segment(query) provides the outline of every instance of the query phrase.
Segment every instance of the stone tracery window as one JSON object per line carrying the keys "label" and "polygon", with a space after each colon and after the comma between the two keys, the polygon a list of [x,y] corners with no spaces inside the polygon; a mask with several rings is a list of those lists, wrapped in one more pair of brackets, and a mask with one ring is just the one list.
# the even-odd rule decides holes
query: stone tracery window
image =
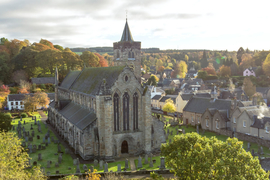
{"label": "stone tracery window", "polygon": [[114,103],[114,131],[119,131],[119,96],[116,92],[114,95],[113,101]]}
{"label": "stone tracery window", "polygon": [[123,130],[129,130],[129,96],[127,92],[125,92],[123,96]]}
{"label": "stone tracery window", "polygon": [[133,96],[133,128],[134,130],[138,129],[138,94],[136,91]]}

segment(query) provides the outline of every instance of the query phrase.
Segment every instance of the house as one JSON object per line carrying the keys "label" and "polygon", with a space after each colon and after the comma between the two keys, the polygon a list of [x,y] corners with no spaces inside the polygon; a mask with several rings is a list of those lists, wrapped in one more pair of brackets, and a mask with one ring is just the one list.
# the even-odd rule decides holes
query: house
{"label": "house", "polygon": [[218,110],[229,110],[229,114],[230,113],[231,105],[231,100],[215,99],[211,94],[212,98],[208,98],[200,97],[193,96],[188,102],[184,108],[183,111],[183,122],[184,124],[188,124],[195,125],[202,121],[202,116],[208,107],[209,108],[214,108]]}
{"label": "house", "polygon": [[146,82],[151,76],[151,74],[146,73],[142,76],[145,80]]}
{"label": "house", "polygon": [[252,76],[256,77],[255,69],[256,71],[257,67],[256,67],[252,67],[245,69],[243,72],[243,76]]}
{"label": "house", "polygon": [[85,160],[89,160],[98,159],[106,161],[113,161],[117,158],[121,158],[129,156],[136,156],[143,153],[148,154],[160,151],[161,144],[166,142],[164,128],[164,123],[151,115],[151,93],[148,89],[141,86],[141,42],[135,41],[132,36],[127,21],[126,22],[121,40],[118,42],[113,43],[113,48],[114,54],[113,58],[114,66],[110,67],[86,67],[82,70],[74,71],[70,71],[64,79],[62,83],[58,87],[58,72],[56,68],[55,101],[50,104],[47,120],[63,140],[66,140],[70,147],[74,149],[74,153],[79,155]]}
{"label": "house", "polygon": [[148,89],[150,90],[151,94],[151,98],[152,98],[156,95],[163,95],[164,96],[165,95],[165,91],[158,87],[153,86],[149,86],[148,84]]}
{"label": "house", "polygon": [[[24,104],[23,100],[25,97],[25,95],[28,95],[33,96],[34,94],[35,93],[31,93],[27,94],[9,94],[7,98],[7,104],[8,110],[16,109],[17,110],[24,110]],[[50,102],[52,102],[54,99],[55,94],[53,93],[48,93],[48,97],[50,98]],[[42,107],[37,107],[37,109],[39,109]],[[48,108],[48,107],[49,106],[45,107]]]}
{"label": "house", "polygon": [[55,78],[53,77],[42,77],[38,78],[31,78],[31,81],[33,85],[34,83],[38,85],[43,84],[55,84]]}
{"label": "house", "polygon": [[156,74],[157,73],[156,66],[150,66],[150,73],[152,74]]}
{"label": "house", "polygon": [[162,95],[155,95],[155,96],[151,98],[151,107],[152,107],[156,109],[161,109],[161,106],[159,104],[160,99],[164,96]]}
{"label": "house", "polygon": [[198,71],[195,70],[194,67],[191,67],[186,74],[186,77],[191,78],[195,78],[197,76],[198,72]]}
{"label": "house", "polygon": [[270,90],[269,92],[270,88],[268,87],[256,87],[256,92],[260,94],[266,104],[270,104],[268,102],[269,99],[270,101]]}
{"label": "house", "polygon": [[170,79],[171,77],[172,70],[173,71],[175,70],[171,69],[164,69],[164,72],[166,76],[166,78]]}

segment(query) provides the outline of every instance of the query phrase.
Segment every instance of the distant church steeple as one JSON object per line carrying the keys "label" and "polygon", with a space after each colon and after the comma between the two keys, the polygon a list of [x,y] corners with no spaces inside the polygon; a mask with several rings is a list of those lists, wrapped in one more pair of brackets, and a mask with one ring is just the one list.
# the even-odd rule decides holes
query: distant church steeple
{"label": "distant church steeple", "polygon": [[127,66],[132,66],[134,70],[134,73],[139,82],[141,82],[141,42],[135,41],[134,40],[131,34],[131,32],[128,25],[127,18],[126,20],[125,26],[124,28],[121,39],[119,42],[115,42],[113,43],[114,55],[114,66],[124,66],[129,65]]}

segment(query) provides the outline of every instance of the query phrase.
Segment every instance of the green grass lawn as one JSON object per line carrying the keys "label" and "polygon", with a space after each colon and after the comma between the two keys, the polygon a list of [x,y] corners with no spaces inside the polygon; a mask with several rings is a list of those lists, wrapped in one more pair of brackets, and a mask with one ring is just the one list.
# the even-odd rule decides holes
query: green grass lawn
{"label": "green grass lawn", "polygon": [[[76,166],[73,165],[73,161],[72,157],[68,154],[65,154],[65,149],[61,144],[61,149],[63,153],[62,158],[62,162],[63,163],[59,164],[59,167],[55,167],[55,162],[58,162],[58,155],[54,154],[57,153],[58,149],[58,145],[51,142],[46,148],[45,150],[38,150],[34,153],[30,153],[31,161],[32,166],[34,161],[36,161],[41,167],[45,167],[45,172],[51,171],[50,172],[51,174],[55,174],[58,169],[61,175],[62,174],[74,174],[76,171]],[[38,126],[34,124],[34,120],[32,120],[32,116],[28,118],[23,118],[21,122],[25,129],[25,131],[30,131],[30,136],[32,131],[34,130],[35,131],[35,135],[33,139],[32,145],[37,145],[42,144],[43,140],[43,138],[48,131],[48,128],[45,128],[45,125],[41,122],[40,122],[41,126],[42,133],[38,133]],[[121,164],[122,169],[124,169],[125,165],[125,161],[122,161],[118,162],[108,163],[108,170],[116,172],[117,170],[117,164]],[[12,131],[16,133],[16,129],[18,125],[18,120],[19,122],[20,118],[16,118],[12,121],[12,125],[16,126],[15,127],[15,131]],[[47,161],[50,161],[48,160],[52,161],[51,167],[47,169]],[[40,115],[36,112],[33,113],[37,117],[37,121],[40,121],[40,119]],[[38,154],[41,153],[42,155],[42,161],[38,161]],[[99,169],[99,164],[98,167],[93,167],[99,171],[97,172],[104,172],[104,170],[103,169]],[[50,130],[50,140],[52,136],[56,139],[57,139],[55,135]],[[83,164],[80,164],[80,168],[82,173],[84,173],[83,168]],[[88,168],[94,164],[86,164]],[[37,139],[37,135],[40,135],[40,139]],[[33,130],[30,130],[31,126],[32,123],[33,129]],[[71,166],[71,170],[67,169]],[[30,143],[29,140],[26,144]],[[24,120],[26,124],[24,126]],[[23,137],[22,140],[24,141]]]}
{"label": "green grass lawn", "polygon": [[[213,137],[213,136],[222,141],[226,141],[228,137],[229,136],[221,135],[216,135],[216,133],[207,131],[205,131],[204,135],[200,134],[203,136],[210,138]],[[167,142],[169,142],[169,139],[173,140],[173,138],[176,134],[176,127],[178,127],[179,126],[172,127],[169,126],[165,127],[166,134],[167,133],[167,129],[171,130],[170,131],[170,132],[173,131],[173,135],[169,135],[168,138]],[[195,127],[189,126],[188,125],[188,129],[186,126],[183,126],[180,128],[185,129],[186,134],[187,133],[193,132],[197,132],[196,131]],[[270,157],[270,151],[267,147],[263,147],[264,153],[263,157]],[[254,143],[250,143],[251,147],[250,150],[251,152],[251,149],[254,149],[254,152],[257,152],[258,150],[258,144]],[[242,141],[243,143],[243,148],[246,149],[247,149],[247,141]],[[202,132],[202,130],[199,131]]]}

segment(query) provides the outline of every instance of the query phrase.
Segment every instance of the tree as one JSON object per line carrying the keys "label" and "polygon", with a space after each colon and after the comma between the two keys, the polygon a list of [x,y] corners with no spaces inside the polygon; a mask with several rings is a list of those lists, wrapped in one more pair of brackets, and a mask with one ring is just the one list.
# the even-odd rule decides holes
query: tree
{"label": "tree", "polygon": [[10,57],[12,58],[18,54],[22,48],[27,46],[27,45],[24,41],[20,41],[20,40],[15,39],[10,41],[5,41],[5,46],[9,49],[10,53]]}
{"label": "tree", "polygon": [[200,79],[204,79],[202,80],[206,79],[206,78],[208,75],[206,71],[201,70],[199,71],[198,72],[197,78]]}
{"label": "tree", "polygon": [[8,42],[8,39],[3,37],[0,39],[0,44],[3,45],[4,45],[7,40]]}
{"label": "tree", "polygon": [[12,119],[11,117],[4,114],[5,113],[0,113],[0,132],[4,131],[6,132],[10,130],[11,130],[12,126],[11,124],[12,120]]}
{"label": "tree", "polygon": [[246,77],[243,82],[243,89],[247,96],[251,99],[251,98],[256,92],[256,86],[254,85],[253,84],[249,77]]}
{"label": "tree", "polygon": [[157,72],[158,70],[162,65],[164,68],[163,63],[161,59],[158,59],[156,62],[156,68]]}
{"label": "tree", "polygon": [[47,46],[52,49],[54,49],[53,43],[50,42],[50,41],[43,39],[41,39],[39,43],[43,44]]}
{"label": "tree", "polygon": [[174,100],[168,99],[165,101],[165,105],[163,107],[163,111],[169,112],[170,113],[174,113],[176,110],[176,108],[173,101]]}
{"label": "tree", "polygon": [[216,72],[214,68],[206,67],[207,68],[202,68],[202,71],[206,71],[208,75],[216,75]]}
{"label": "tree", "polygon": [[33,98],[29,95],[25,95],[24,100],[23,98],[24,106],[24,111],[27,112],[32,112],[34,109],[34,103],[35,105]]}
{"label": "tree", "polygon": [[10,92],[9,87],[4,85],[1,85],[0,90],[0,107],[1,109],[3,105],[6,100],[6,99]]}
{"label": "tree", "polygon": [[154,75],[150,75],[152,76],[148,79],[147,84],[149,85],[156,86],[157,84],[157,80],[155,76]]}
{"label": "tree", "polygon": [[185,60],[187,64],[189,59],[188,55],[185,55],[184,61]]}
{"label": "tree", "polygon": [[39,67],[42,69],[43,74],[49,73],[52,74],[55,72],[55,67],[57,66],[59,67],[62,63],[62,52],[58,50],[52,49],[49,49],[42,51],[38,53],[36,57],[37,65]]}
{"label": "tree", "polygon": [[37,101],[37,106],[46,107],[48,104],[49,106],[50,100],[47,93],[42,92],[40,93],[35,93],[33,97],[34,100]]}
{"label": "tree", "polygon": [[160,66],[157,71],[160,72],[164,72],[165,67],[164,66]]}
{"label": "tree", "polygon": [[41,171],[39,166],[35,166],[29,170],[25,169],[29,167],[29,156],[22,146],[21,145],[21,139],[18,138],[14,133],[10,132],[0,132],[0,145],[1,149],[0,154],[0,179],[22,179],[41,180],[46,179],[46,178]]}
{"label": "tree", "polygon": [[21,80],[27,81],[28,77],[27,79],[27,75],[25,71],[23,70],[18,70],[14,72],[13,72],[12,76],[12,80],[16,83],[18,84],[22,81]]}
{"label": "tree", "polygon": [[240,47],[237,52],[238,65],[240,65],[240,64],[242,60],[242,56],[245,52],[245,50],[241,47]]}
{"label": "tree", "polygon": [[102,67],[108,67],[108,63],[106,59],[98,53],[94,53],[99,59],[99,66]]}
{"label": "tree", "polygon": [[208,66],[207,54],[205,50],[204,50],[203,54],[203,58],[201,60],[201,67],[204,68]]}
{"label": "tree", "polygon": [[267,56],[270,52],[270,51],[261,51],[256,53],[255,53],[253,57],[254,61],[256,66],[262,66],[262,65],[265,60]]}
{"label": "tree", "polygon": [[251,55],[252,54],[249,54],[245,53],[244,55],[243,53],[241,60],[242,58],[241,64],[240,62],[240,67],[242,71],[243,71],[248,68],[250,67],[254,67],[255,65],[255,63]]}
{"label": "tree", "polygon": [[97,56],[93,53],[89,51],[84,51],[80,57],[84,64],[88,67],[99,67],[99,60],[98,56]]}
{"label": "tree", "polygon": [[186,65],[185,61],[180,61],[176,66],[173,72],[172,73],[172,77],[175,78],[185,78],[187,71],[187,63]]}
{"label": "tree", "polygon": [[262,65],[264,73],[264,74],[268,76],[270,76],[270,53],[269,53],[266,58],[264,62],[263,63],[263,67]]}
{"label": "tree", "polygon": [[0,52],[0,73],[1,71],[0,76],[0,81],[4,82],[6,84],[9,82],[10,78],[10,57],[8,53],[4,51],[2,52]]}
{"label": "tree", "polygon": [[230,77],[231,75],[231,68],[228,66],[222,65],[220,68],[220,75],[224,77]]}
{"label": "tree", "polygon": [[58,45],[54,45],[54,49],[55,48],[61,51],[64,51],[64,48],[62,46]]}
{"label": "tree", "polygon": [[270,173],[266,173],[262,168],[257,157],[254,159],[250,152],[246,152],[242,147],[243,143],[235,138],[229,138],[224,142],[219,140],[215,137],[210,138],[203,137],[196,133],[186,133],[188,134],[176,135],[172,143],[162,144],[161,149],[161,155],[166,157],[166,165],[171,168],[177,177],[181,177],[181,179],[253,179],[268,179]]}

